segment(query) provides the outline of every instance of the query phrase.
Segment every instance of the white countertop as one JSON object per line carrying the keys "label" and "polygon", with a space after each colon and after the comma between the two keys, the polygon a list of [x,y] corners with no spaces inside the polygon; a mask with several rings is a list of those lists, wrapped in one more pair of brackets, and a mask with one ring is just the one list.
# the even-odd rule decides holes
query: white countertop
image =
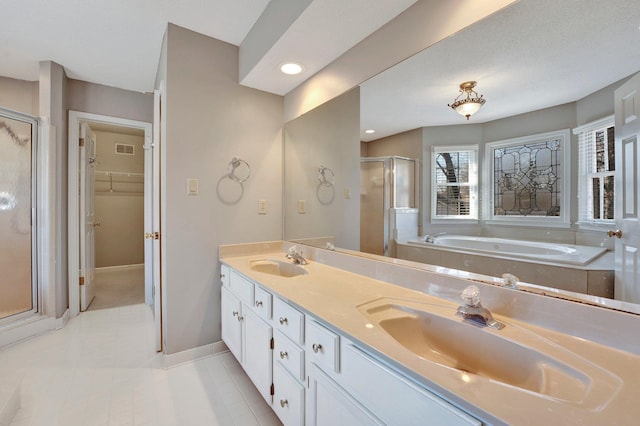
{"label": "white countertop", "polygon": [[338,331],[386,359],[389,363],[440,395],[488,422],[496,420],[511,424],[616,424],[635,424],[640,416],[640,404],[636,401],[640,391],[640,356],[576,337],[494,314],[497,320],[505,323],[504,336],[526,330],[540,337],[551,345],[556,345],[561,353],[568,351],[580,357],[606,376],[609,390],[600,394],[603,404],[594,406],[592,402],[567,402],[470,374],[420,358],[400,344],[378,326],[372,327],[369,320],[358,310],[359,306],[380,298],[402,299],[416,303],[435,304],[455,310],[457,305],[446,300],[325,265],[312,260],[304,267],[309,274],[286,278],[254,271],[249,267],[252,260],[268,258],[286,260],[283,253],[265,245],[263,253],[247,255],[240,250],[221,256],[221,261],[310,314],[325,322]]}

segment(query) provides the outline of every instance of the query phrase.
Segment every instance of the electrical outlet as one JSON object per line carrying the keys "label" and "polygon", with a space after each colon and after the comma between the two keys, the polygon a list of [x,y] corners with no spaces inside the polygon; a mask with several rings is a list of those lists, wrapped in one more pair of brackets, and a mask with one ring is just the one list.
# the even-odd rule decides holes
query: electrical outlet
{"label": "electrical outlet", "polygon": [[306,201],[304,200],[298,200],[298,213],[301,214],[305,214],[306,212]]}
{"label": "electrical outlet", "polygon": [[268,208],[267,204],[267,200],[261,199],[259,200],[258,201],[258,214],[264,215],[267,214]]}

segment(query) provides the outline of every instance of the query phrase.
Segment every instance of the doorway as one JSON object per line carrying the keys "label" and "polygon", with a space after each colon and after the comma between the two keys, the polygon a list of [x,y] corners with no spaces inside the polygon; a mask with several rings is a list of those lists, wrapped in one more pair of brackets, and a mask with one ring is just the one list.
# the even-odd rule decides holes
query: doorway
{"label": "doorway", "polygon": [[[159,135],[152,136],[152,125],[149,123],[75,111],[69,111],[68,185],[69,283],[69,309],[71,317],[90,307],[103,272],[116,272],[116,276],[142,274],[144,278],[144,302],[153,307],[154,313],[159,311],[160,300],[159,253],[159,240],[144,238],[149,235],[155,235],[154,229],[159,229],[158,211],[159,205]],[[156,329],[159,337],[161,328],[161,317],[156,314]],[[157,346],[161,351],[161,343],[158,337]],[[91,148],[95,138],[96,151]],[[103,143],[101,148],[99,139],[101,135]],[[94,185],[93,192],[89,189]]]}
{"label": "doorway", "polygon": [[93,224],[95,246],[95,266],[93,299],[85,310],[96,310],[148,302],[153,303],[151,294],[145,296],[144,257],[144,177],[144,130],[102,123],[87,122],[88,132],[95,135],[96,146],[93,165],[95,165]]}

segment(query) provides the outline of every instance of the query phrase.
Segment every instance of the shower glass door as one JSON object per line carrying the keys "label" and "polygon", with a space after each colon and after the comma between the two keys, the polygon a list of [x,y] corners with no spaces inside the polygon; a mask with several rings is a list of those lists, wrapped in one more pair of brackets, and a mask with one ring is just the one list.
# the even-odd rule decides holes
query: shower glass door
{"label": "shower glass door", "polygon": [[35,228],[35,188],[34,184],[35,166],[35,150],[37,130],[36,118],[0,108],[0,323],[37,311],[36,259]]}

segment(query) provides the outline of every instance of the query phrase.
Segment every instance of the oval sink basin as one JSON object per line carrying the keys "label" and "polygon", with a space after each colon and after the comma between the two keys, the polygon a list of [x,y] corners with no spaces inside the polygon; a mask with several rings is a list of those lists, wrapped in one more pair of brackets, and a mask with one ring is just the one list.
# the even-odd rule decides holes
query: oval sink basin
{"label": "oval sink basin", "polygon": [[299,265],[275,259],[262,259],[258,260],[250,261],[250,269],[260,272],[283,277],[292,277],[307,274],[307,270]]}
{"label": "oval sink basin", "polygon": [[402,346],[421,359],[468,374],[482,377],[540,395],[595,408],[606,402],[622,384],[620,378],[536,334],[521,327],[510,325],[499,331],[470,324],[455,316],[455,307],[384,298],[357,307],[372,323],[377,325]]}

